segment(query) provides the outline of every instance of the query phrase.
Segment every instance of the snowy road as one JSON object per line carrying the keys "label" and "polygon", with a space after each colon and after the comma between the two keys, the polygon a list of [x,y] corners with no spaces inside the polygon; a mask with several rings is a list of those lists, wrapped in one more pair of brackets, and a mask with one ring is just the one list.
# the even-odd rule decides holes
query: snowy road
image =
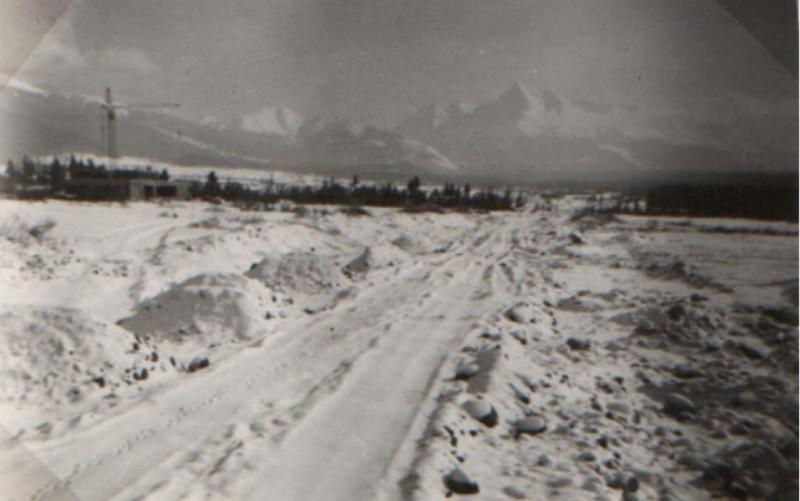
{"label": "snowy road", "polygon": [[[188,467],[180,458],[193,449],[207,447],[209,439],[232,426],[245,427],[262,413],[280,414],[280,406],[267,408],[262,404],[282,400],[288,423],[277,430],[279,437],[247,438],[248,442],[261,440],[265,444],[243,443],[244,461],[252,465],[242,473],[251,481],[236,480],[234,496],[251,499],[373,499],[385,474],[444,360],[454,355],[470,327],[481,315],[501,308],[505,291],[494,290],[496,261],[510,251],[507,225],[495,222],[460,234],[446,253],[427,255],[405,269],[386,270],[357,286],[357,293],[332,309],[286,327],[285,332],[171,388],[158,393],[124,413],[60,439],[32,445],[30,450],[62,480],[42,485],[31,499],[46,499],[51,492],[67,487],[81,499],[126,499],[146,492],[157,497],[159,491],[177,487],[164,480],[175,479],[175,468]],[[225,454],[226,445],[217,445],[219,454]],[[242,439],[233,436],[231,445]]]}
{"label": "snowy road", "polygon": [[[73,383],[56,386],[52,399],[36,404],[37,388],[20,381],[32,403],[5,403],[4,427],[22,440],[3,437],[0,466],[7,465],[0,482],[16,482],[12,500],[238,499],[275,500],[431,499],[446,494],[441,476],[457,465],[481,481],[481,492],[493,499],[525,489],[546,498],[585,499],[588,493],[615,495],[617,474],[635,477],[645,498],[671,490],[680,498],[700,498],[708,492],[689,482],[699,475],[694,467],[678,466],[664,447],[682,447],[704,457],[731,454],[707,429],[769,419],[771,435],[760,435],[752,447],[779,446],[792,431],[791,400],[798,382],[789,370],[780,381],[758,382],[764,370],[756,354],[792,337],[790,311],[760,309],[762,304],[782,304],[796,274],[796,236],[774,236],[765,255],[763,239],[705,233],[674,225],[674,238],[650,221],[586,220],[583,243],[570,243],[577,201],[566,198],[562,210],[493,214],[407,214],[385,211],[365,220],[333,213],[301,218],[283,212],[254,216],[234,209],[191,204],[164,209],[151,205],[103,208],[91,235],[76,232],[86,208],[62,203],[52,239],[2,241],[0,271],[9,283],[20,281],[24,295],[0,295],[23,339],[65,326],[38,323],[60,319],[50,303],[72,290],[85,300],[77,304],[108,323],[75,323],[76,330],[104,324],[95,342],[122,335],[124,353],[115,355],[116,371],[129,359],[152,370],[147,381],[122,381],[97,388],[88,367],[74,365],[84,396],[74,402],[58,399]],[[134,311],[168,321],[175,314],[198,328],[186,345],[160,341],[158,362],[129,349],[133,333],[110,324]],[[709,367],[720,402],[701,407],[697,419],[679,422],[664,413],[659,400],[674,387],[700,401],[708,394],[705,377],[671,380],[671,366]],[[203,331],[204,319],[252,316],[259,335],[225,346],[216,323]],[[485,427],[463,412],[465,401],[486,398],[501,417],[497,428]],[[530,440],[514,436],[514,420],[530,415],[547,417],[548,431]],[[211,357],[211,367],[188,375],[164,360],[171,354],[192,357],[199,352]],[[327,281],[368,246],[370,266],[333,286]],[[298,293],[293,298],[246,274],[255,269],[273,271]],[[305,251],[289,274],[256,264],[271,256],[288,256]],[[334,300],[321,310],[307,310],[307,287],[322,287]],[[762,278],[731,289],[730,270],[746,264]],[[762,400],[749,406],[728,398],[746,382]],[[479,366],[475,381],[454,381],[455,369],[465,363]],[[770,329],[738,337],[735,344],[723,344],[727,332],[753,325]],[[45,311],[27,319],[17,303],[39,299]],[[53,265],[41,271],[26,264],[32,250]],[[692,256],[701,254],[706,269],[672,263]],[[662,428],[677,429],[685,441],[656,439]],[[772,461],[760,475],[791,470],[792,466]],[[41,207],[22,205],[23,218],[34,220]],[[211,278],[188,287],[183,281],[199,274]],[[741,242],[736,255],[729,254],[731,237]],[[252,302],[265,290],[266,303]],[[745,379],[730,379],[732,367]],[[787,491],[780,478],[770,484]],[[700,332],[706,344],[692,344]],[[712,341],[721,352],[707,351]]]}

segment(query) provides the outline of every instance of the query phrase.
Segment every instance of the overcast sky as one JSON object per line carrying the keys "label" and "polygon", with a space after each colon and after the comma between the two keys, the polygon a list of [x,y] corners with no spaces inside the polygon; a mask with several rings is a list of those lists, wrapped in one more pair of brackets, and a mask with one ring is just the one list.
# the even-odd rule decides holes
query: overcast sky
{"label": "overcast sky", "polygon": [[[548,89],[565,98],[678,114],[714,114],[721,108],[739,107],[738,118],[749,113],[797,114],[796,77],[714,0],[110,0],[5,0],[35,13],[40,21],[18,28],[18,39],[58,20],[15,75],[19,78],[41,82],[49,87],[99,96],[108,84],[123,98],[181,102],[183,113],[224,117],[269,105],[285,105],[305,115],[337,115],[392,126],[407,113],[434,100],[484,101],[501,93],[516,80],[532,88]],[[7,57],[2,72],[13,72],[14,57]]]}

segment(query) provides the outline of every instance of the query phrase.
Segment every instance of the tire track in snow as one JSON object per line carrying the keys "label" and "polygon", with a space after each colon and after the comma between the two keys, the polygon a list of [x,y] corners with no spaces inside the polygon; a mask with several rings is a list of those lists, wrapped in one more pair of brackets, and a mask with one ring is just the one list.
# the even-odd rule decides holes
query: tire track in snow
{"label": "tire track in snow", "polygon": [[[424,302],[424,308],[393,326],[393,336],[385,338],[385,345],[365,355],[351,371],[337,392],[319,403],[277,450],[251,458],[249,463],[261,465],[251,485],[240,492],[238,497],[250,499],[351,499],[373,499],[421,407],[425,402],[431,386],[443,364],[462,342],[477,317],[473,308],[478,300],[483,308],[497,309],[501,298],[493,295],[490,300],[472,293],[486,286],[482,271],[489,270],[491,287],[496,286],[496,274],[492,265],[485,266],[470,258],[452,260],[432,271],[430,281],[438,295]],[[487,233],[484,237],[475,242],[480,247],[493,240],[497,245],[496,232]],[[440,284],[433,276],[437,278],[451,274],[453,278]],[[313,482],[304,481],[312,476]]]}
{"label": "tire track in snow", "polygon": [[[419,275],[431,270],[434,258],[421,259],[409,272],[403,272],[374,287],[367,287],[351,300],[358,305],[358,312],[343,312],[344,308],[339,308],[296,326],[302,334],[277,336],[250,352],[226,361],[206,372],[193,375],[192,379],[153,396],[153,402],[164,410],[154,420],[151,408],[134,407],[125,413],[64,438],[38,447],[36,453],[61,473],[62,480],[42,486],[32,499],[43,499],[63,486],[71,486],[84,499],[107,499],[118,494],[152,472],[156,474],[161,464],[182,451],[187,450],[214,434],[222,423],[248,402],[262,397],[252,391],[262,381],[264,391],[280,388],[282,382],[292,386],[292,369],[303,364],[313,365],[312,360],[332,348],[337,349],[338,342],[325,342],[321,334],[329,324],[358,323],[371,327],[385,323],[387,311],[396,313],[387,318],[393,322],[412,309],[420,281]],[[92,460],[75,462],[72,451],[82,447]],[[343,353],[352,348],[352,343],[345,343],[341,349]],[[212,391],[210,396],[198,400],[198,397]]]}

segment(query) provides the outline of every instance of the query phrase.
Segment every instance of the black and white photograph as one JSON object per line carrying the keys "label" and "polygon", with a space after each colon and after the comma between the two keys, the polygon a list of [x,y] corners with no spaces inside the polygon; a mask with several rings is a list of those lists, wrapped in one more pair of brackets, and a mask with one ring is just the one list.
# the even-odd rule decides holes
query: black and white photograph
{"label": "black and white photograph", "polygon": [[799,183],[798,3],[785,0],[0,0],[0,499],[11,501],[337,501],[518,500],[609,501],[798,500],[798,367]]}

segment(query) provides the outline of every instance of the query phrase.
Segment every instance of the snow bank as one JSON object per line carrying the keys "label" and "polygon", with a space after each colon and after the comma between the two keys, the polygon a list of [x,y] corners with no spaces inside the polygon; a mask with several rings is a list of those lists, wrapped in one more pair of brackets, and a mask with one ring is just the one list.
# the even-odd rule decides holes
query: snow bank
{"label": "snow bank", "polygon": [[246,275],[259,280],[269,288],[288,293],[298,293],[312,295],[332,292],[345,286],[345,280],[339,267],[332,258],[309,253],[298,253],[282,256],[265,258],[259,263],[254,264]]}
{"label": "snow bank", "polygon": [[255,282],[237,274],[218,273],[197,275],[140,304],[135,314],[118,322],[123,328],[141,335],[151,335],[154,339],[181,342],[191,339],[213,341],[217,343],[244,340],[256,337],[271,299],[268,291]]}
{"label": "snow bank", "polygon": [[77,310],[62,308],[13,307],[0,310],[0,322],[3,326],[0,336],[0,398],[8,400],[41,401],[80,400],[88,391],[102,387],[115,386],[124,380],[130,380],[140,369],[149,353],[139,347],[134,335],[115,326],[96,320]]}

